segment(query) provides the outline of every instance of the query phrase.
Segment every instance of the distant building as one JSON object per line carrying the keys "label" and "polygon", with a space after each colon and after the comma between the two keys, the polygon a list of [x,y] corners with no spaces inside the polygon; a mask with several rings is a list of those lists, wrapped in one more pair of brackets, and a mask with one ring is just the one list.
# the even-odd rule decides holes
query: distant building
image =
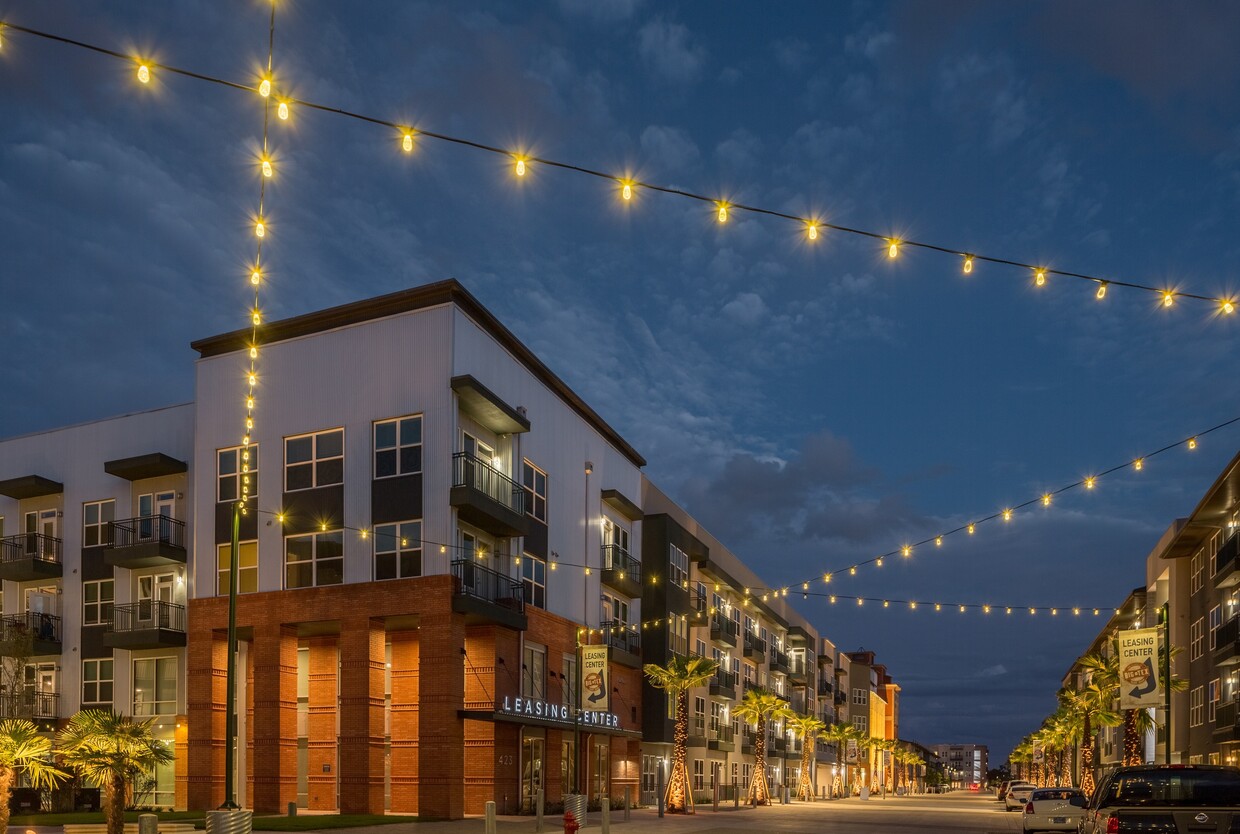
{"label": "distant building", "polygon": [[964,744],[936,744],[928,746],[942,765],[951,784],[956,787],[966,787],[972,784],[981,784],[985,782],[989,767],[988,746],[978,744],[966,743]]}

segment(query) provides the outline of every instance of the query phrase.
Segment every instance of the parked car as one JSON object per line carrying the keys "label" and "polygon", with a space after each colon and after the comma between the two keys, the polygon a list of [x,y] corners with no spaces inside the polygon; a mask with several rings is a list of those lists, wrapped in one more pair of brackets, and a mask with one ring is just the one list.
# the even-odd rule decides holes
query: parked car
{"label": "parked car", "polygon": [[995,790],[995,797],[997,801],[1003,801],[1007,792],[1008,786],[1012,784],[1013,780],[1006,780],[999,782]]}
{"label": "parked car", "polygon": [[1023,818],[1023,832],[1043,831],[1076,831],[1083,816],[1087,799],[1082,792],[1074,788],[1041,788],[1033,791],[1025,807]]}
{"label": "parked car", "polygon": [[1005,810],[1010,811],[1015,809],[1019,810],[1023,810],[1028,802],[1031,794],[1037,787],[1029,782],[1013,781],[1009,786],[1004,798],[1005,806]]}
{"label": "parked car", "polygon": [[1104,777],[1087,806],[1079,830],[1081,834],[1129,834],[1155,831],[1182,834],[1228,834],[1233,830],[1233,818],[1240,827],[1240,768],[1205,765],[1146,765],[1119,768]]}

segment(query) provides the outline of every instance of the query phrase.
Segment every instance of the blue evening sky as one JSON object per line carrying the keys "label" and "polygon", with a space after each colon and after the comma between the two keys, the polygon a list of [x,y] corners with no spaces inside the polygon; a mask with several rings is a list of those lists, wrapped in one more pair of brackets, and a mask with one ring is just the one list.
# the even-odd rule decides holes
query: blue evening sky
{"label": "blue evening sky", "polygon": [[[304,110],[271,127],[278,168],[269,199],[267,316],[292,315],[453,276],[463,282],[649,459],[648,474],[777,586],[921,539],[1240,414],[1234,381],[1238,322],[1188,300],[1162,310],[1153,296],[1115,289],[1099,304],[1090,286],[1058,277],[1037,290],[1026,272],[982,264],[966,279],[953,257],[910,251],[892,263],[876,243],[829,232],[811,246],[792,223],[738,214],[721,227],[707,205],[645,192],[626,205],[603,182],[535,166],[519,181],[503,159],[424,139],[405,157],[390,131]],[[1094,2],[687,3],[650,0],[332,3],[296,0],[280,4],[275,37],[277,87],[311,100],[704,193],[982,253],[1212,295],[1237,291],[1240,113],[1240,5]],[[244,326],[261,109],[257,97],[162,74],[142,88],[124,63],[8,32],[0,53],[0,265],[5,329],[0,431],[5,436],[192,398],[192,339]],[[1115,606],[1144,579],[1142,562],[1164,528],[1191,507],[1238,446],[1232,429],[1101,483],[932,552],[835,582],[839,593],[1004,604]],[[901,735],[924,742],[989,742],[996,762],[1052,708],[1059,679],[1100,623],[848,607],[811,599],[801,607],[843,649],[873,648],[904,689]],[[0,15],[23,24],[251,84],[266,54],[265,3],[7,0]]]}

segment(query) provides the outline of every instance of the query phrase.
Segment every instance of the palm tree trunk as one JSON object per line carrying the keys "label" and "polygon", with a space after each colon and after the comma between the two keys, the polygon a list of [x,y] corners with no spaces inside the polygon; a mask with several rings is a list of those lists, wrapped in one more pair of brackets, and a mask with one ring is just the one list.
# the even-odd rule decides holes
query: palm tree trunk
{"label": "palm tree trunk", "polygon": [[10,814],[9,800],[11,796],[13,776],[13,770],[8,767],[0,767],[0,834],[4,834],[7,830]]}
{"label": "palm tree trunk", "polygon": [[1095,787],[1094,772],[1094,737],[1088,712],[1083,717],[1083,725],[1081,749],[1080,780],[1080,787],[1085,796],[1092,796]]}
{"label": "palm tree trunk", "polygon": [[692,801],[686,764],[687,748],[688,692],[682,689],[677,694],[673,757],[672,769],[666,791],[665,803],[668,813],[689,813]]}
{"label": "palm tree trunk", "polygon": [[120,774],[113,774],[105,784],[106,815],[107,829],[108,834],[124,834],[124,810],[126,794],[124,776]]}
{"label": "palm tree trunk", "polygon": [[1141,740],[1141,734],[1137,725],[1137,710],[1125,710],[1123,724],[1123,765],[1130,766],[1142,764],[1143,754]]}
{"label": "palm tree trunk", "polygon": [[757,733],[754,746],[755,752],[755,771],[752,778],[749,793],[749,801],[752,806],[769,804],[769,787],[767,781],[765,769],[766,759],[766,730],[767,721],[765,716],[759,716],[757,724]]}
{"label": "palm tree trunk", "polygon": [[802,751],[801,770],[799,780],[798,798],[804,801],[812,801],[814,797],[811,775],[811,770],[813,766],[811,759],[812,755],[812,743],[808,735],[802,741],[803,747]]}

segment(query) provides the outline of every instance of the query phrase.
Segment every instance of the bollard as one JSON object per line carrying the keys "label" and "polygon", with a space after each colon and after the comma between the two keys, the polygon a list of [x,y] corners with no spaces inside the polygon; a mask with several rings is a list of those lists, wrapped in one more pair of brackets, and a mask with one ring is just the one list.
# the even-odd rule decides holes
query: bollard
{"label": "bollard", "polygon": [[712,781],[713,796],[712,809],[715,813],[719,810],[720,790],[720,786],[718,778],[714,778]]}
{"label": "bollard", "polygon": [[297,813],[297,804],[294,800],[293,802],[287,802],[287,817],[295,817]]}
{"label": "bollard", "polygon": [[138,830],[139,834],[158,834],[158,817],[154,814],[140,814],[138,818]]}
{"label": "bollard", "polygon": [[609,796],[604,795],[600,801],[601,821],[601,834],[609,834],[610,830],[610,816],[611,804]]}
{"label": "bollard", "polygon": [[739,809],[740,796],[739,787],[736,779],[734,776],[732,787],[733,787],[734,803],[734,811]]}
{"label": "bollard", "polygon": [[657,815],[660,819],[664,817],[664,780],[663,769],[661,765],[656,768],[656,788],[657,810]]}
{"label": "bollard", "polygon": [[536,821],[535,828],[535,832],[543,832],[544,807],[544,799],[545,801],[544,791],[540,789],[536,792],[535,805]]}
{"label": "bollard", "polygon": [[496,804],[493,800],[485,802],[485,819],[484,828],[485,834],[496,834]]}
{"label": "bollard", "polygon": [[623,821],[627,823],[630,821],[630,815],[632,806],[631,795],[632,786],[627,784],[624,788],[624,808]]}

